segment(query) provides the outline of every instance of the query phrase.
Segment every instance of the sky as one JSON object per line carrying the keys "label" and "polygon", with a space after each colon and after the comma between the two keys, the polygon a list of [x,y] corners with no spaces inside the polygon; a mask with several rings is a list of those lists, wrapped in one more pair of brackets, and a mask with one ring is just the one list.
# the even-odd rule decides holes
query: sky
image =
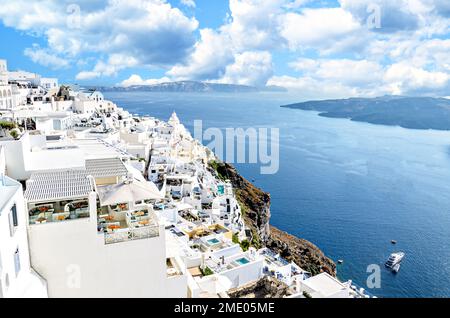
{"label": "sky", "polygon": [[14,0],[0,0],[0,59],[7,59],[9,70],[27,70],[49,77],[58,77],[61,82],[85,85],[147,85],[180,80],[191,80],[259,86],[272,85],[282,86],[301,93],[307,98],[337,98],[354,96],[407,95],[450,96],[450,0],[171,0]]}

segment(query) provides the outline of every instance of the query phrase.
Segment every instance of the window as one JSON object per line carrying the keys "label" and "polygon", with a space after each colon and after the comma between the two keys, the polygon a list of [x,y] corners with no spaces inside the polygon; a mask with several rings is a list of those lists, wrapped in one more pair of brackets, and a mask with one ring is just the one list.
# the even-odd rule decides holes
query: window
{"label": "window", "polygon": [[11,238],[14,234],[18,225],[18,221],[17,208],[16,204],[14,204],[11,209],[9,215],[10,233]]}
{"label": "window", "polygon": [[11,209],[11,211],[13,218],[13,223],[16,228],[18,225],[17,208],[16,204],[15,203]]}
{"label": "window", "polygon": [[21,267],[20,262],[20,258],[19,249],[17,248],[14,254],[14,258],[15,270],[16,277],[17,277],[20,271]]}
{"label": "window", "polygon": [[10,285],[10,281],[8,273],[5,275],[5,285],[6,289],[9,288]]}

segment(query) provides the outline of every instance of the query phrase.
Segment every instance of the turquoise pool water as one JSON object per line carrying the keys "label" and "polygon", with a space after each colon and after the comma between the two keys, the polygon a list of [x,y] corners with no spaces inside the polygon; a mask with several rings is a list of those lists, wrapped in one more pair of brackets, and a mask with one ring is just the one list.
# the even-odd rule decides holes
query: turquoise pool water
{"label": "turquoise pool water", "polygon": [[220,241],[218,239],[214,238],[215,239],[211,239],[207,241],[208,243],[212,245],[215,244],[219,243]]}
{"label": "turquoise pool water", "polygon": [[248,259],[244,258],[241,258],[235,261],[241,265],[244,265],[249,263],[250,261]]}

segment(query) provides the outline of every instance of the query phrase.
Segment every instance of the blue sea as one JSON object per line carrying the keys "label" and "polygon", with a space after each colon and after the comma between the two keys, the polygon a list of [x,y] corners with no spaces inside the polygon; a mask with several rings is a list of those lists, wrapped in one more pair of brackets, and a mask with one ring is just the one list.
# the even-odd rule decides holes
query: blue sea
{"label": "blue sea", "polygon": [[[373,263],[381,267],[381,288],[370,289],[371,294],[381,297],[450,297],[450,131],[416,130],[354,122],[349,120],[319,117],[316,112],[279,108],[280,105],[302,101],[302,97],[283,93],[235,94],[201,93],[134,93],[106,93],[106,97],[133,113],[150,115],[167,120],[174,110],[188,129],[192,130],[194,120],[202,119],[205,128],[212,127],[225,128],[272,127],[280,129],[280,169],[276,175],[260,175],[260,165],[236,164],[239,172],[272,195],[271,222],[276,227],[312,242],[334,260],[343,259],[344,263],[338,266],[338,277],[343,280],[352,279],[356,284],[365,287],[368,276],[367,267]],[[390,253],[402,250],[407,254],[397,275],[385,270],[383,265]],[[392,245],[390,240],[398,240],[398,245]]]}

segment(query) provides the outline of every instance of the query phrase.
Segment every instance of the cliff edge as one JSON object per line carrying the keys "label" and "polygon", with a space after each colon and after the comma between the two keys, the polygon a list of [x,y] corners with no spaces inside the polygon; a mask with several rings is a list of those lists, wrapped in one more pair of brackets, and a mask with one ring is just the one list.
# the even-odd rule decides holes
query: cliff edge
{"label": "cliff edge", "polygon": [[270,225],[270,195],[258,188],[241,176],[233,166],[229,164],[215,161],[211,161],[210,166],[211,170],[215,172],[218,177],[223,180],[230,180],[236,191],[236,197],[240,203],[246,225],[250,228],[252,237],[251,243],[254,247],[259,248],[266,246],[273,250],[289,261],[293,261],[299,266],[315,275],[322,272],[326,272],[336,277],[336,265],[332,260],[325,256],[323,252],[316,246],[310,242],[296,237],[280,230]]}

